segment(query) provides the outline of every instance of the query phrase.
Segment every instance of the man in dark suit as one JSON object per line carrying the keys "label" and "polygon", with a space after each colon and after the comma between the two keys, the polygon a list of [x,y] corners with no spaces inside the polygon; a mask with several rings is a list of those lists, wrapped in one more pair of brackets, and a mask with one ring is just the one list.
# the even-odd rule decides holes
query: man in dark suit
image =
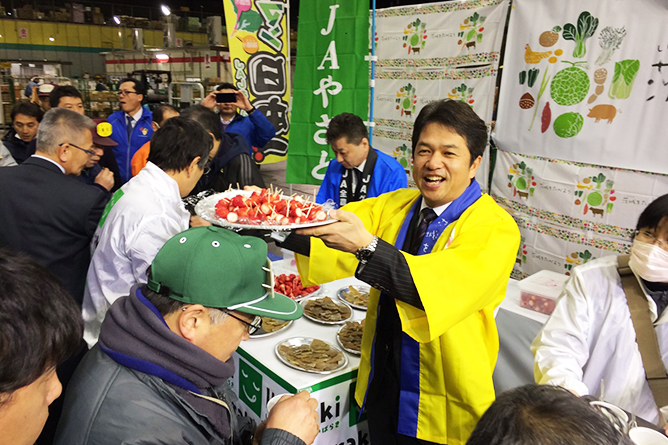
{"label": "man in dark suit", "polygon": [[36,153],[19,166],[2,168],[0,175],[0,246],[26,253],[44,265],[59,279],[79,305],[81,304],[87,270],[90,260],[90,242],[108,199],[102,191],[95,187],[89,187],[72,177],[80,174],[89,159],[93,155],[91,130],[96,127],[91,119],[66,109],[56,108],[46,114],[38,131]]}
{"label": "man in dark suit", "polygon": [[[36,153],[19,166],[0,168],[0,246],[26,253],[50,270],[64,286],[77,303],[81,307],[87,270],[90,262],[90,243],[109,196],[100,189],[85,184],[72,177],[79,175],[90,158],[94,155],[91,129],[96,127],[90,118],[67,109],[55,108],[45,114],[38,131]],[[61,396],[49,406],[50,415],[42,433],[36,443],[40,445],[52,443],[60,415],[63,397]],[[68,360],[56,367],[58,376],[65,389],[73,372],[85,351],[85,344],[81,341],[78,351]]]}

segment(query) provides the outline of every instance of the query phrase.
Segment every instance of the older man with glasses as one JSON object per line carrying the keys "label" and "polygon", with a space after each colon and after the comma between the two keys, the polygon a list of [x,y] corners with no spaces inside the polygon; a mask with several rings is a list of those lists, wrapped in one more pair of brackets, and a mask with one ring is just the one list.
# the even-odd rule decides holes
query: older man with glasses
{"label": "older man with glasses", "polygon": [[108,445],[126,443],[184,444],[305,445],[312,443],[318,432],[317,401],[304,392],[291,396],[284,396],[272,409],[266,421],[258,428],[251,424],[248,417],[237,416],[233,405],[235,398],[227,382],[235,372],[231,354],[260,326],[260,316],[289,321],[301,317],[302,309],[298,303],[273,291],[273,281],[265,241],[251,237],[243,237],[225,229],[216,227],[198,227],[180,233],[168,240],[153,260],[147,283],[114,302],[103,323],[99,342],[86,356],[78,369],[67,397],[55,444],[87,444]]}
{"label": "older man with glasses", "polygon": [[126,182],[132,177],[131,161],[134,155],[144,144],[150,140],[154,132],[152,125],[153,117],[150,111],[141,106],[146,93],[144,85],[138,80],[128,78],[121,82],[118,93],[121,110],[114,112],[107,120],[112,125],[113,131],[111,137],[118,145],[114,147],[114,151],[120,172],[122,184]]}
{"label": "older man with glasses", "polygon": [[46,113],[38,131],[36,153],[19,166],[0,169],[0,245],[29,254],[48,268],[62,282],[78,304],[82,302],[86,273],[90,259],[90,252],[88,247],[109,196],[97,188],[89,187],[69,176],[78,176],[94,154],[91,130],[95,125],[90,118],[66,109],[56,108]]}
{"label": "older man with glasses", "polygon": [[[98,188],[85,185],[73,177],[79,175],[91,156],[93,146],[91,131],[95,126],[91,119],[70,110],[57,108],[46,113],[39,127],[37,138],[36,152],[19,166],[0,168],[0,246],[27,254],[44,266],[58,279],[79,306],[82,302],[87,271],[90,260],[90,243],[108,199],[108,195]],[[62,400],[58,399],[50,408],[51,414],[39,443],[49,443],[54,433]],[[66,385],[80,358],[80,353],[56,369],[61,382]],[[82,343],[80,351],[86,350]]]}

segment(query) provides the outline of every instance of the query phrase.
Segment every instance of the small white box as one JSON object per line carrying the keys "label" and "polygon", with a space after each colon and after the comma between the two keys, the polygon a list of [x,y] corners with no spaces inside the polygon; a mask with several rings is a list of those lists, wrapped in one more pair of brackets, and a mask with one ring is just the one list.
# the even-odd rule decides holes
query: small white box
{"label": "small white box", "polygon": [[569,277],[563,274],[558,273],[546,270],[542,270],[526,278],[518,283],[521,293],[520,302],[520,306],[532,310],[549,315],[553,312],[557,299],[560,295],[565,284]]}

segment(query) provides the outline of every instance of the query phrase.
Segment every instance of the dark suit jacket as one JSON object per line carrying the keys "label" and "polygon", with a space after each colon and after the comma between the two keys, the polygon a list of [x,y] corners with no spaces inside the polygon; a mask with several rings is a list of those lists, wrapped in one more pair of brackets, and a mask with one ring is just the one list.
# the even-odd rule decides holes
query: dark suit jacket
{"label": "dark suit jacket", "polygon": [[62,283],[81,306],[87,271],[90,260],[90,243],[109,196],[96,187],[87,186],[76,179],[63,174],[57,166],[43,159],[32,157],[16,167],[4,167],[0,169],[0,246],[26,253],[47,267]]}

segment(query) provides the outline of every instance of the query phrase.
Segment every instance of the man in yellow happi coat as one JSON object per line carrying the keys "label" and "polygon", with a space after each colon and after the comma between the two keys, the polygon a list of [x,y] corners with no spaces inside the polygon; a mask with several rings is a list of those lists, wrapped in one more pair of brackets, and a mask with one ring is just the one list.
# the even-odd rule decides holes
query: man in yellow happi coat
{"label": "man in yellow happi coat", "polygon": [[348,205],[330,214],[340,222],[324,226],[299,230],[299,234],[313,236],[307,256],[297,256],[302,279],[312,283],[322,283],[353,275],[372,286],[362,344],[362,355],[355,396],[358,404],[367,410],[371,443],[375,445],[433,443],[457,445],[465,443],[479,419],[495,398],[492,376],[498,353],[498,337],[493,311],[504,298],[507,281],[515,259],[520,237],[514,220],[487,195],[483,195],[474,178],[487,142],[487,127],[466,103],[445,100],[429,103],[416,118],[412,140],[414,163],[413,177],[419,190],[400,190]]}

